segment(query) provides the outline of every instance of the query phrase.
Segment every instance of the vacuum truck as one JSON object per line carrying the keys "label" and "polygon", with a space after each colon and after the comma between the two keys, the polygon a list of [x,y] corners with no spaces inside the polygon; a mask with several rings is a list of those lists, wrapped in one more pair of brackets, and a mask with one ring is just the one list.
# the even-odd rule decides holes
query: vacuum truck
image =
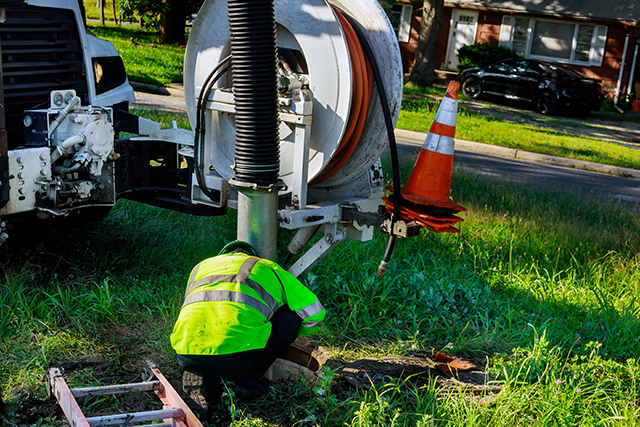
{"label": "vacuum truck", "polygon": [[[372,240],[374,228],[395,237],[415,235],[420,226],[387,213],[382,206],[384,180],[380,157],[391,139],[400,109],[402,90],[402,66],[395,32],[377,0],[282,0],[256,2],[248,0],[206,0],[192,27],[186,51],[184,69],[185,102],[192,129],[162,129],[158,123],[128,113],[128,105],[135,100],[121,59],[113,45],[86,32],[77,0],[1,0],[0,5],[0,48],[2,56],[0,143],[0,242],[6,240],[11,223],[106,212],[122,198],[198,215],[222,215],[229,208],[238,210],[238,239],[250,242],[264,258],[276,259],[278,227],[295,231],[282,264],[301,254],[288,270],[296,276],[304,273],[344,239]],[[319,232],[323,235],[305,252],[305,247]]]}

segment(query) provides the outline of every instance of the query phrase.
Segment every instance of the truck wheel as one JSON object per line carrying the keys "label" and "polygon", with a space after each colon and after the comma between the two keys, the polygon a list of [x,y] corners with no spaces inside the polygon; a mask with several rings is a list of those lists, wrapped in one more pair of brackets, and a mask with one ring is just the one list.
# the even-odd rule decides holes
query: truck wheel
{"label": "truck wheel", "polygon": [[557,101],[555,97],[552,93],[548,92],[544,92],[538,97],[536,105],[538,112],[544,115],[554,115],[557,111]]}
{"label": "truck wheel", "polygon": [[482,93],[481,85],[479,80],[475,78],[468,78],[463,82],[462,87],[462,93],[467,97],[473,99],[478,99]]}

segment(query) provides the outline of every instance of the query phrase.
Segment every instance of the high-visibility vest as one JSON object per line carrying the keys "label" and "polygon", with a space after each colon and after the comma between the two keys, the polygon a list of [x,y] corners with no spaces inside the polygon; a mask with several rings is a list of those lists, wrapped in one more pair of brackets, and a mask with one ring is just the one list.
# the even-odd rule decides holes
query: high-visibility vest
{"label": "high-visibility vest", "polygon": [[171,343],[176,353],[186,355],[219,355],[264,348],[271,333],[270,319],[279,308],[286,305],[302,319],[302,325],[298,335],[303,336],[313,332],[320,327],[325,316],[325,310],[316,296],[293,276],[274,262],[243,254],[228,254],[207,259],[198,264],[191,272],[185,295],[185,299],[171,336]]}

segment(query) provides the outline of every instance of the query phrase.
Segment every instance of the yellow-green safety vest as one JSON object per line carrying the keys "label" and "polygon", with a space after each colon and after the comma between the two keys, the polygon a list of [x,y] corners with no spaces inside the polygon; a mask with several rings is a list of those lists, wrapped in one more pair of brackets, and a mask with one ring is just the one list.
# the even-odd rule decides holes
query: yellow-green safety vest
{"label": "yellow-green safety vest", "polygon": [[264,348],[271,333],[270,319],[279,308],[286,305],[303,320],[298,336],[307,335],[317,330],[321,325],[326,313],[324,308],[315,295],[291,274],[274,262],[243,254],[228,254],[207,259],[195,266],[190,275],[184,302],[171,336],[171,343],[176,353],[186,355],[219,355]]}

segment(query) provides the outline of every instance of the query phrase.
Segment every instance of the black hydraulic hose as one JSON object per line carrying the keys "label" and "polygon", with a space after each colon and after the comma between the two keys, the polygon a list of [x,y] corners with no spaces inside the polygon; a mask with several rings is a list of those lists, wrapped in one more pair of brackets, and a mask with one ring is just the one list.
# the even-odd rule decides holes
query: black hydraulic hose
{"label": "black hydraulic hose", "polygon": [[290,252],[287,252],[280,262],[281,263],[279,263],[282,268],[286,268],[287,265],[293,256],[294,255]]}
{"label": "black hydraulic hose", "polygon": [[277,68],[275,13],[273,0],[227,0],[233,69],[233,85],[235,106],[236,146],[235,151],[234,180],[238,183],[255,184],[259,186],[269,186],[277,183],[280,169],[279,148],[278,96],[276,72]]}
{"label": "black hydraulic hose", "polygon": [[204,151],[204,135],[206,131],[206,124],[204,119],[205,111],[205,103],[214,84],[231,68],[230,65],[231,56],[227,56],[211,71],[205,80],[199,94],[196,111],[196,123],[194,143],[194,166],[197,180],[200,191],[206,195],[210,199],[214,201],[214,194],[208,189],[204,180],[204,159],[202,158]]}
{"label": "black hydraulic hose", "polygon": [[395,244],[396,238],[394,233],[395,229],[395,223],[400,216],[401,196],[401,188],[397,146],[394,133],[394,128],[390,112],[389,105],[377,62],[370,46],[357,22],[347,14],[343,14],[350,23],[354,29],[362,46],[364,52],[370,63],[378,92],[382,108],[389,140],[389,144],[392,166],[392,175],[395,198],[390,235],[386,250],[383,258],[377,270],[377,276],[382,277],[390,260]]}

